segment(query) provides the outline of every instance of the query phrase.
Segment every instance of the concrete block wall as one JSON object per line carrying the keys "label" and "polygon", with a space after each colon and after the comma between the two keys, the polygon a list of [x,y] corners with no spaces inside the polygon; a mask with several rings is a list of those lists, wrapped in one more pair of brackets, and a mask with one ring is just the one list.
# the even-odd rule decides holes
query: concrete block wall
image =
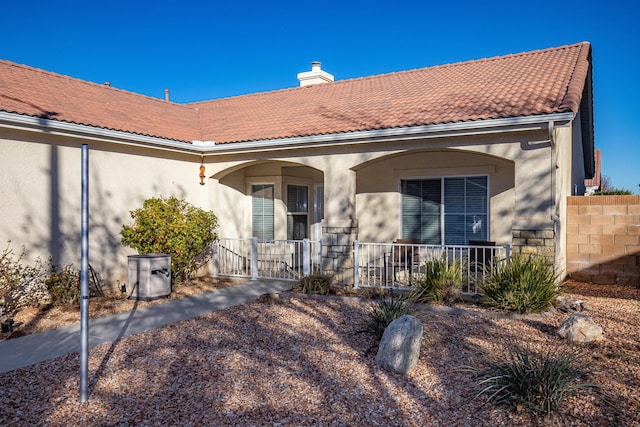
{"label": "concrete block wall", "polygon": [[624,284],[640,286],[640,195],[632,196],[573,196],[568,198],[567,227],[567,274],[572,279],[603,284]]}

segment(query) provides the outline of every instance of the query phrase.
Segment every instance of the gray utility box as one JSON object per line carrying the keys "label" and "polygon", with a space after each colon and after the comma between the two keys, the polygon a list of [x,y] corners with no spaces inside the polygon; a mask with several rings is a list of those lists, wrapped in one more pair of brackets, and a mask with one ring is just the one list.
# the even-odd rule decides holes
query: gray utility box
{"label": "gray utility box", "polygon": [[144,300],[147,301],[170,296],[171,292],[171,259],[170,255],[164,254],[144,254],[128,256],[128,280],[130,285],[134,285],[130,299]]}

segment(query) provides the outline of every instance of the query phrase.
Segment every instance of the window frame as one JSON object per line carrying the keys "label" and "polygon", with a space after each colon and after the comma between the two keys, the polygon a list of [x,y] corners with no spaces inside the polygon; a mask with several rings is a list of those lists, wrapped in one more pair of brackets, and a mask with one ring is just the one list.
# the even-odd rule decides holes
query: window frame
{"label": "window frame", "polygon": [[[440,233],[438,245],[445,245],[446,239],[446,234],[445,219],[447,215],[445,207],[446,192],[445,183],[446,179],[459,178],[482,178],[486,179],[486,194],[485,198],[486,222],[484,227],[486,230],[486,237],[478,240],[489,240],[490,236],[490,222],[491,217],[490,212],[491,201],[490,188],[490,174],[457,174],[453,175],[429,176],[416,176],[400,177],[398,185],[399,189],[399,235],[402,238],[410,238],[404,234],[405,218],[403,205],[404,203],[403,199],[405,194],[403,191],[405,181],[419,181],[440,180],[440,202],[438,205],[439,213],[438,211],[439,220],[438,224]],[[468,200],[465,196],[465,209],[468,204]],[[477,240],[466,238],[467,242],[462,245],[467,245],[469,240]]]}
{"label": "window frame", "polygon": [[[310,193],[309,195],[310,186],[305,184],[290,183],[286,183],[286,195],[287,195],[285,204],[286,208],[287,222],[287,240],[294,240],[293,236],[289,235],[290,227],[290,220],[293,221],[294,217],[305,217],[305,229],[304,238],[309,238],[310,228],[310,212],[309,208],[310,200]],[[290,211],[289,208],[290,208],[289,191],[290,187],[303,188],[305,189],[306,196],[306,200],[305,204],[306,208],[306,211]],[[301,239],[294,239],[299,240]]]}

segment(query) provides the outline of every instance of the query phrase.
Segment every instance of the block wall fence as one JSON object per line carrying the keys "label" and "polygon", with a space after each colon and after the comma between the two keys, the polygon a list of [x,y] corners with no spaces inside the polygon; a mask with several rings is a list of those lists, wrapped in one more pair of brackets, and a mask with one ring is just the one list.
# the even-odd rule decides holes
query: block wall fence
{"label": "block wall fence", "polygon": [[567,202],[567,274],[569,278],[603,284],[622,284],[640,286],[640,195],[631,196],[569,196]]}

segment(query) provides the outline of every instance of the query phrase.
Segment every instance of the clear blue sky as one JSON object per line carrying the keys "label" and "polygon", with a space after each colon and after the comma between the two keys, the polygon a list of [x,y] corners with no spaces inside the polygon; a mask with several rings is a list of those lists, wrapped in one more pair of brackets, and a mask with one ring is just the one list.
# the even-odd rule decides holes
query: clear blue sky
{"label": "clear blue sky", "polygon": [[190,1],[56,1],[5,1],[0,2],[0,58],[99,83],[109,81],[115,87],[160,98],[164,98],[164,88],[169,87],[172,102],[189,102],[298,86],[297,73],[310,70],[310,61],[318,60],[338,80],[590,41],[593,47],[596,148],[603,150],[603,174],[609,176],[614,186],[640,193],[640,2],[629,0],[563,2],[542,0],[534,2],[422,1],[390,0],[344,1]]}

